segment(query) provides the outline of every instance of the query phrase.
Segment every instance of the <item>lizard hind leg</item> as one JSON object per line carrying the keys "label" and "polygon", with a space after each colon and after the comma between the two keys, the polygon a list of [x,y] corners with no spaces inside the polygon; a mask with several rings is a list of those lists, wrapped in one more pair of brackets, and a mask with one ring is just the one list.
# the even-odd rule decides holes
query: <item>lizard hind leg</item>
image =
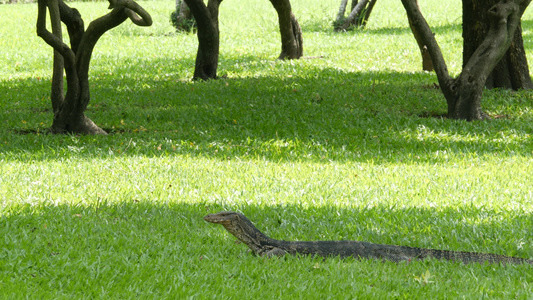
{"label": "lizard hind leg", "polygon": [[278,256],[278,257],[286,255],[288,253],[284,250],[279,248],[274,248],[272,249],[267,251],[263,253],[263,256],[270,257]]}

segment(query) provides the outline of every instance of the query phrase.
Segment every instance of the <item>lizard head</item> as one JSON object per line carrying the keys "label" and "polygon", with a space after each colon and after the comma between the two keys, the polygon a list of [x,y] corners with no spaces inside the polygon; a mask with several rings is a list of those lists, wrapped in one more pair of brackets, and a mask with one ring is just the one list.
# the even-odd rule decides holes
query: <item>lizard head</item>
{"label": "lizard head", "polygon": [[270,239],[260,232],[243,214],[236,212],[220,212],[215,214],[211,214],[204,217],[204,220],[211,223],[219,224],[224,226],[226,230],[236,237],[241,241],[247,245],[256,253],[260,250],[260,246],[261,242]]}
{"label": "lizard head", "polygon": [[242,214],[235,212],[228,211],[226,212],[218,212],[220,213],[206,215],[204,218],[205,221],[212,223],[224,225],[231,225],[231,223],[235,223],[239,222],[239,219],[241,216],[244,217]]}

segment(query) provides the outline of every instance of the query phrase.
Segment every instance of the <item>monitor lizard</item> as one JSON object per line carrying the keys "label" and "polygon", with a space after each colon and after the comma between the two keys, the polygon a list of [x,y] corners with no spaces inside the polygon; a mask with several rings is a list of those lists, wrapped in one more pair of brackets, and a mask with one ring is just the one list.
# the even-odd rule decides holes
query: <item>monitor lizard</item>
{"label": "monitor lizard", "polygon": [[533,264],[533,260],[487,253],[466,252],[420,248],[404,246],[371,243],[362,241],[288,241],[272,239],[261,232],[243,214],[236,212],[218,212],[220,213],[205,215],[204,220],[211,223],[220,224],[229,232],[250,248],[253,253],[259,256],[281,256],[286,254],[315,255],[325,257],[347,257],[387,260],[395,262],[417,260],[422,260],[427,258],[444,259],[452,261],[459,261],[465,263],[481,263],[524,264]]}

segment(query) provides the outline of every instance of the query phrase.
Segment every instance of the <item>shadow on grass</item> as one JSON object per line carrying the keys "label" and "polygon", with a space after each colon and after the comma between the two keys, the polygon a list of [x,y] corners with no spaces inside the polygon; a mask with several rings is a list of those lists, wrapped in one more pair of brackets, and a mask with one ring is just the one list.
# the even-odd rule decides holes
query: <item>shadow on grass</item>
{"label": "shadow on grass", "polygon": [[[368,28],[355,28],[351,30],[347,31],[348,34],[352,33],[363,32],[370,34],[390,35],[392,36],[396,35],[400,35],[411,34],[411,29],[408,27],[407,16],[405,20],[406,27],[390,27]],[[347,33],[345,32],[334,32],[332,23],[329,27],[324,28],[324,24],[320,20],[314,21],[310,21],[308,20],[301,25],[303,33],[310,32],[320,32],[334,34],[342,34]],[[462,30],[460,24],[450,24],[434,26],[430,25],[432,31],[436,33],[455,31],[460,37]]]}
{"label": "shadow on grass", "polygon": [[[202,256],[218,259],[245,251],[246,247],[229,242],[235,239],[220,226],[204,222],[203,215],[226,210],[242,211],[262,232],[276,239],[291,240],[356,240],[377,243],[459,251],[484,252],[527,258],[533,257],[532,215],[527,213],[513,212],[466,206],[439,208],[408,208],[373,206],[341,206],[328,205],[305,207],[300,205],[264,206],[245,204],[234,207],[206,202],[194,204],[179,202],[156,203],[149,200],[115,203],[96,202],[89,205],[73,205],[45,203],[10,206],[10,211],[0,213],[0,231],[3,237],[2,256],[5,264],[15,263],[22,267],[35,257],[61,265],[73,264],[77,268],[98,260],[104,264],[115,265],[123,258],[134,260],[145,268],[150,268],[150,261],[156,261],[165,256],[165,261],[182,262],[202,260]],[[22,268],[16,271],[29,275],[44,276],[48,271]],[[54,268],[54,266],[43,263],[42,268]],[[23,257],[14,255],[18,252],[25,252]],[[64,272],[76,272],[58,267]],[[146,262],[139,259],[146,254]]]}
{"label": "shadow on grass", "polygon": [[[244,244],[235,243],[235,238],[220,226],[204,222],[203,215],[224,210],[240,210],[264,233],[274,238],[288,240],[354,240],[456,251],[485,252],[525,258],[533,257],[532,217],[530,213],[486,209],[469,206],[429,208],[407,208],[363,205],[343,206],[326,205],[305,207],[297,204],[267,206],[250,203],[235,205],[207,202],[187,203],[188,199],[158,203],[149,199],[108,202],[96,199],[89,204],[76,204],[75,198],[69,205],[46,202],[11,205],[0,210],[0,246],[2,290],[4,294],[20,298],[37,294],[45,298],[139,298],[145,295],[157,298],[198,295],[228,294],[238,288],[239,295],[251,293],[267,274],[272,281],[297,285],[301,282],[324,277],[329,281],[333,275],[308,271],[314,266],[332,267],[341,283],[346,281],[343,270],[356,268],[373,286],[383,285],[379,280],[385,272],[392,272],[392,276],[407,281],[414,275],[425,272],[451,274],[453,283],[467,281],[479,285],[479,278],[485,276],[494,280],[503,280],[508,288],[510,277],[521,283],[530,271],[530,266],[466,265],[443,261],[401,263],[397,264],[347,259],[340,265],[337,258],[325,260],[305,258],[263,259],[252,256]],[[286,275],[296,267],[296,274]],[[415,285],[414,291],[419,292],[421,286]],[[465,277],[465,272],[475,277]],[[275,266],[277,273],[270,272]]]}
{"label": "shadow on grass", "polygon": [[[442,153],[462,155],[531,155],[533,142],[528,136],[532,130],[527,112],[532,100],[530,93],[513,94],[508,92],[486,91],[483,106],[493,115],[512,114],[505,118],[484,122],[463,122],[425,116],[443,115],[447,110],[441,91],[430,88],[435,80],[434,75],[425,73],[369,72],[352,73],[332,68],[307,65],[305,61],[295,62],[264,61],[249,57],[241,57],[236,59],[222,59],[221,74],[228,73],[229,78],[205,82],[184,81],[175,77],[175,68],[190,66],[191,60],[175,67],[172,60],[145,60],[134,66],[114,70],[114,75],[96,74],[91,77],[92,99],[87,114],[100,126],[110,131],[111,135],[104,137],[76,137],[54,136],[43,134],[52,118],[47,97],[49,84],[47,80],[30,79],[15,82],[3,88],[13,101],[3,105],[4,122],[9,129],[0,136],[0,151],[4,157],[19,159],[53,159],[59,156],[99,156],[111,153],[125,155],[196,155],[225,159],[237,157],[279,160],[313,160],[318,161],[341,160],[388,162],[419,160],[433,162],[446,160]],[[261,75],[263,68],[275,68],[281,76]],[[233,74],[249,74],[257,76],[231,78]],[[501,107],[513,108],[503,112]]]}
{"label": "shadow on grass", "polygon": [[[335,32],[332,25],[325,28],[323,23],[319,21],[307,21],[301,24],[302,30],[304,33],[309,32],[320,32],[332,35],[347,34],[357,34],[358,32],[362,32],[370,34],[387,35],[393,36],[398,35],[412,34],[410,29],[407,25],[407,18],[406,21],[406,26],[402,27],[391,27],[369,28],[357,28],[347,32]],[[529,19],[522,19],[523,37],[525,50],[533,48],[533,31],[529,30],[529,28],[533,28],[533,20]],[[462,24],[449,24],[436,26],[429,24],[434,34],[445,33],[452,31],[459,37],[461,37],[462,31]]]}

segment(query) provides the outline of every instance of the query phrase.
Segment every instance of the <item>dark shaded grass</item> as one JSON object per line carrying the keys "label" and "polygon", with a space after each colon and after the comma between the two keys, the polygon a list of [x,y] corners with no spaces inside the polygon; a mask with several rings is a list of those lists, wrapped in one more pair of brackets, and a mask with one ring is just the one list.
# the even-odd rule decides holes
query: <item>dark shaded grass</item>
{"label": "dark shaded grass", "polygon": [[[451,297],[462,295],[479,296],[489,292],[496,297],[515,295],[522,297],[531,293],[531,286],[521,284],[533,281],[531,266],[509,266],[451,263],[453,268],[445,267],[435,261],[403,263],[378,262],[331,259],[327,264],[318,258],[300,258],[264,259],[254,258],[243,245],[233,243],[233,238],[220,226],[205,223],[201,217],[208,213],[235,208],[215,203],[156,203],[144,201],[112,203],[102,199],[91,206],[42,203],[35,205],[15,205],[0,215],[0,228],[4,247],[0,248],[1,280],[10,297],[20,298],[36,292],[43,298],[72,297],[95,298],[168,297],[201,296],[207,288],[209,296],[223,295],[238,287],[241,297],[257,297],[271,286],[284,282],[284,290],[269,292],[269,298],[298,292],[300,298],[329,289],[336,295],[411,294],[428,291],[423,286]],[[331,206],[303,207],[298,205],[270,206],[245,205],[241,210],[262,230],[274,238],[299,240],[346,239],[463,251],[481,251],[525,257],[533,256],[531,245],[524,245],[520,252],[516,252],[514,234],[531,240],[531,215],[524,213],[518,216],[479,207],[434,208],[368,207],[364,208]],[[463,278],[484,287],[468,287],[468,292],[454,288]],[[467,242],[472,235],[487,243],[474,245]],[[283,268],[284,272],[275,272],[279,264],[291,264],[292,268]],[[421,270],[432,270],[426,283]],[[419,219],[416,224],[402,220]],[[330,277],[333,282],[321,282]],[[483,274],[483,278],[476,278],[476,274]]]}
{"label": "dark shaded grass", "polygon": [[[366,161],[399,161],[416,157],[431,161],[433,151],[444,150],[459,155],[472,154],[481,156],[498,153],[530,156],[533,145],[528,136],[533,130],[527,111],[532,103],[532,96],[527,92],[486,91],[484,106],[496,119],[486,122],[464,122],[432,117],[445,115],[446,110],[444,100],[439,90],[432,88],[433,75],[422,73],[407,74],[403,73],[348,72],[336,69],[304,67],[295,68],[289,63],[263,63],[282,70],[288,68],[286,76],[231,77],[209,82],[193,82],[176,79],[172,75],[155,77],[139,70],[171,63],[149,60],[124,70],[114,70],[121,76],[110,76],[97,72],[92,79],[92,101],[87,113],[95,122],[110,133],[109,137],[80,137],[81,144],[90,156],[104,147],[132,154],[152,155],[161,151],[171,154],[205,156],[223,158],[237,157],[264,158],[278,160],[324,159]],[[44,136],[52,118],[48,101],[49,81],[32,78],[10,83],[7,95],[14,101],[3,105],[4,133],[0,149],[4,157],[20,158],[23,153],[30,154],[31,159],[45,159],[50,153],[67,152],[64,148],[70,145],[69,138]],[[135,152],[128,152],[127,145],[134,141],[137,145]],[[238,58],[242,65],[249,64],[253,59]],[[46,147],[55,151],[45,154]],[[417,134],[424,134],[424,138],[417,138]],[[235,62],[226,61],[231,67]],[[32,136],[23,133],[38,133]]]}

